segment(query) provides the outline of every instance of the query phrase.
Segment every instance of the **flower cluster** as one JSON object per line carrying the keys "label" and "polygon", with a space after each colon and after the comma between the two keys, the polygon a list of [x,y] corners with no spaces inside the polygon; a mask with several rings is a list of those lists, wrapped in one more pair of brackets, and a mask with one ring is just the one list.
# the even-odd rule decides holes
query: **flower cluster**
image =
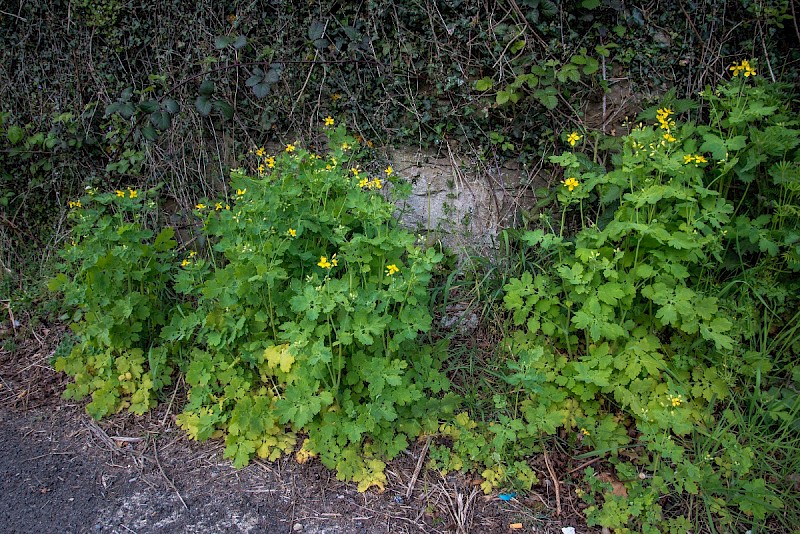
{"label": "flower cluster", "polygon": [[391,276],[399,272],[400,270],[395,264],[391,264],[387,266],[387,276]]}
{"label": "flower cluster", "polygon": [[745,77],[756,76],[757,73],[748,60],[742,60],[741,64],[734,64],[728,69],[732,72],[732,76],[737,77],[741,73]]}
{"label": "flower cluster", "polygon": [[191,251],[188,257],[181,261],[181,267],[186,267],[192,264],[191,259],[195,257],[197,253],[195,252],[197,251]]}
{"label": "flower cluster", "polygon": [[75,201],[69,201],[68,203],[68,207],[71,208],[81,208],[82,206],[81,201],[79,200]]}
{"label": "flower cluster", "polygon": [[[128,197],[132,199],[138,197],[138,191],[129,188],[128,191]],[[124,198],[126,197],[126,193],[124,191],[120,190],[116,190],[115,192],[117,197]]]}
{"label": "flower cluster", "polygon": [[671,133],[676,124],[675,122],[671,117],[674,112],[669,108],[659,108],[656,115],[656,119],[659,124],[660,129],[664,131],[663,136],[664,140],[671,143],[677,140]]}
{"label": "flower cluster", "polygon": [[359,184],[358,182],[359,187],[369,189],[369,190],[374,189],[382,189],[383,183],[381,179],[377,178],[373,180],[369,180],[369,179],[365,177],[360,179]]}
{"label": "flower cluster", "polygon": [[683,156],[684,164],[688,164],[694,162],[698,164],[703,163],[707,163],[707,159],[703,156],[699,154],[694,155],[688,154]]}

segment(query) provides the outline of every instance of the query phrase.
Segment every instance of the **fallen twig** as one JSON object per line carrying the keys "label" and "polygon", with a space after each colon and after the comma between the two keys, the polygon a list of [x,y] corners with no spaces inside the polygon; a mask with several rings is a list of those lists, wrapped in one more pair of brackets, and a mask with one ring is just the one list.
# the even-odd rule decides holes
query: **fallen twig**
{"label": "fallen twig", "polygon": [[405,498],[408,499],[410,498],[425,459],[430,445],[431,438],[432,437],[428,436],[421,452],[415,468],[415,470],[409,483],[409,485],[406,491]]}
{"label": "fallen twig", "polygon": [[186,510],[188,511],[189,509],[184,500],[171,479],[167,476],[158,458],[157,448],[156,444],[156,440],[154,438],[153,445],[154,459],[162,475],[167,482],[169,486],[176,494],[178,498]]}
{"label": "fallen twig", "polygon": [[560,486],[560,484],[551,465],[546,449],[543,446],[543,453],[546,465],[554,485],[556,501],[556,516],[561,516]]}

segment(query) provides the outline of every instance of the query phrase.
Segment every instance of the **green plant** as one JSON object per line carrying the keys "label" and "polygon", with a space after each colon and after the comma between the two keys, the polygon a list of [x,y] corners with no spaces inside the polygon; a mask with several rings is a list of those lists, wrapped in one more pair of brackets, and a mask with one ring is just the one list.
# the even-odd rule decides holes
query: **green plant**
{"label": "green plant", "polygon": [[67,386],[66,397],[78,399],[92,395],[87,411],[96,419],[126,408],[139,415],[152,408],[162,387],[170,384],[177,347],[161,338],[161,330],[168,322],[176,304],[172,285],[178,266],[175,260],[174,230],[168,227],[156,234],[150,227],[154,213],[156,191],[119,190],[114,193],[100,193],[90,189],[80,200],[69,201],[73,223],[72,242],[62,254],[61,273],[50,282],[49,289],[64,293],[64,304],[73,310],[68,316],[76,341],[68,355],[55,357],[55,369],[72,375],[75,381]]}
{"label": "green plant", "polygon": [[[452,453],[438,453],[443,465],[467,451],[477,462],[510,464],[532,452],[543,437],[566,428],[575,447],[591,447],[598,454],[606,454],[627,489],[625,499],[599,481],[589,485],[607,487],[604,505],[597,505],[594,492],[587,493],[587,523],[619,529],[634,527],[647,531],[669,524],[678,529],[687,521],[669,517],[662,507],[664,495],[702,496],[708,522],[726,529],[746,517],[762,522],[782,506],[773,479],[752,468],[756,449],[740,434],[719,423],[731,417],[720,411],[741,384],[769,374],[768,351],[744,351],[742,343],[764,334],[759,322],[745,322],[742,317],[766,308],[780,324],[791,324],[786,300],[796,303],[796,238],[798,226],[795,191],[800,181],[795,173],[800,135],[796,117],[780,95],[781,87],[738,77],[705,94],[710,107],[709,125],[676,122],[675,111],[692,109],[692,102],[681,101],[644,113],[656,126],[639,125],[624,139],[622,152],[611,159],[615,168],[607,173],[581,154],[569,152],[551,158],[564,172],[557,194],[562,213],[559,227],[520,232],[517,239],[536,254],[529,270],[506,284],[505,303],[515,330],[508,336],[507,396],[494,395],[502,416],[480,430],[477,423],[462,422]],[[773,287],[733,295],[726,289],[755,274],[768,277]],[[527,485],[502,472],[485,477],[485,490],[504,485]],[[491,436],[513,435],[514,449],[503,454],[487,446]],[[577,221],[578,231],[572,236],[567,221]],[[757,187],[757,202],[745,202]]]}
{"label": "green plant", "polygon": [[255,455],[273,459],[294,449],[297,432],[307,434],[297,460],[316,455],[343,479],[358,481],[361,491],[373,485],[383,488],[385,460],[394,457],[425,429],[437,428],[439,414],[453,402],[434,398],[448,388],[448,381],[439,370],[446,351],[442,345],[419,344],[418,337],[431,328],[428,286],[442,253],[417,246],[415,237],[397,226],[393,218],[395,206],[382,195],[385,185],[397,180],[390,166],[381,176],[369,178],[357,168],[356,141],[327,117],[329,154],[324,157],[290,144],[278,158],[256,149],[257,165],[253,177],[240,168],[232,171],[232,198],[198,202],[194,212],[204,220],[205,248],[177,258],[171,227],[156,235],[142,225],[148,213],[135,190],[90,195],[74,203],[75,242],[64,254],[64,271],[50,286],[65,293],[67,304],[75,307],[73,330],[79,340],[68,356],[56,358],[56,367],[76,377],[66,393],[71,397],[94,396],[87,409],[98,418],[128,404],[138,414],[149,408],[155,395],[179,366],[189,387],[188,401],[177,421],[195,440],[225,435],[225,455],[242,467]]}

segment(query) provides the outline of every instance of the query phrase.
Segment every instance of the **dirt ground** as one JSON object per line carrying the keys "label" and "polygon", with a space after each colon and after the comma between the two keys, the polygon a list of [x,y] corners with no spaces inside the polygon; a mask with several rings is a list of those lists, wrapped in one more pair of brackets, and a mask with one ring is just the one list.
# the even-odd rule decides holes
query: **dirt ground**
{"label": "dirt ground", "polygon": [[[49,361],[63,334],[63,328],[39,326],[2,334],[0,354],[0,533],[158,533],[162,532],[243,533],[453,533],[562,532],[562,527],[580,522],[580,517],[563,495],[557,503],[554,492],[534,493],[507,501],[485,495],[462,475],[445,477],[423,468],[425,445],[419,442],[389,466],[387,491],[358,493],[354,485],[341,482],[319,463],[297,464],[290,458],[273,463],[254,462],[240,471],[222,457],[223,444],[217,439],[202,443],[191,442],[174,423],[174,406],[162,406],[141,418],[124,413],[97,423],[84,413],[83,404],[65,401],[60,397],[68,378],[52,369]],[[554,518],[556,504],[565,507],[561,522]]]}

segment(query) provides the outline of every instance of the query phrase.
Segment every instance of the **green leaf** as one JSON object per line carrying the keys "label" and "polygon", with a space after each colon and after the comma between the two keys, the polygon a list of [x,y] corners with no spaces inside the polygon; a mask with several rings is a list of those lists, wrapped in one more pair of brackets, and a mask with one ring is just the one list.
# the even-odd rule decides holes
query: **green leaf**
{"label": "green leaf", "polygon": [[145,100],[139,104],[139,108],[145,113],[151,113],[155,112],[159,109],[159,105],[157,101],[152,99],[150,100]]}
{"label": "green leaf", "polygon": [[154,129],[152,125],[149,124],[144,126],[141,130],[141,132],[144,138],[149,141],[155,141],[158,137],[158,132]]}
{"label": "green leaf", "polygon": [[597,292],[598,298],[603,302],[610,305],[616,305],[619,299],[622,299],[626,294],[621,284],[614,282],[609,282],[598,287]]}
{"label": "green leaf", "polygon": [[150,120],[153,126],[159,130],[163,131],[167,130],[170,126],[171,122],[171,115],[164,111],[154,111],[150,116]]}
{"label": "green leaf", "polygon": [[556,88],[548,87],[547,88],[538,90],[533,93],[534,98],[536,99],[544,106],[549,110],[554,110],[558,105],[558,101]]}
{"label": "green leaf", "polygon": [[248,41],[245,35],[238,35],[232,43],[234,48],[238,50],[242,48],[246,45]]}
{"label": "green leaf", "polygon": [[211,113],[212,109],[212,104],[207,96],[199,96],[196,100],[195,107],[199,113],[203,116],[207,116]]}
{"label": "green leaf", "polygon": [[325,24],[320,21],[314,21],[310,26],[308,30],[308,36],[309,40],[314,41],[319,39],[323,37],[325,30]]}
{"label": "green leaf", "polygon": [[496,102],[498,105],[502,105],[507,103],[509,101],[511,94],[509,91],[505,90],[501,90],[497,92],[496,98]]}
{"label": "green leaf", "polygon": [[221,100],[215,100],[212,104],[215,109],[220,112],[220,113],[224,118],[229,120],[233,118],[234,112],[234,108],[227,101]]}
{"label": "green leaf", "polygon": [[217,36],[214,40],[214,44],[215,48],[220,50],[225,48],[232,43],[234,38],[229,36]]}
{"label": "green leaf", "polygon": [[17,125],[11,125],[8,129],[7,134],[6,134],[9,141],[12,145],[16,145],[24,139],[25,135],[25,130]]}
{"label": "green leaf", "polygon": [[493,80],[489,77],[485,77],[475,82],[475,89],[479,91],[485,91],[491,89],[493,85]]}
{"label": "green leaf", "polygon": [[268,95],[270,91],[271,85],[267,83],[258,83],[254,85],[253,84],[252,89],[254,94],[257,98],[262,99]]}
{"label": "green leaf", "polygon": [[165,99],[163,103],[164,105],[164,109],[171,114],[175,114],[179,112],[180,107],[176,101],[172,99]]}
{"label": "green leaf", "polygon": [[215,89],[215,85],[212,80],[206,79],[200,85],[198,91],[201,96],[210,97],[214,93]]}
{"label": "green leaf", "polygon": [[270,368],[280,367],[280,370],[285,373],[289,373],[292,365],[295,361],[295,357],[291,355],[289,350],[290,344],[284,344],[267,348],[264,352],[264,356]]}

